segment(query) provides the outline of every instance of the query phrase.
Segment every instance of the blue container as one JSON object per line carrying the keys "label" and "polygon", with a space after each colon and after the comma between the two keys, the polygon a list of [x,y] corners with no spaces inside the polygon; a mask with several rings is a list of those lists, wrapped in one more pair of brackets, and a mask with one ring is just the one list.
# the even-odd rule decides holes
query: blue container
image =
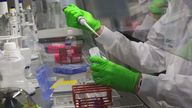
{"label": "blue container", "polygon": [[52,81],[50,76],[48,75],[51,73],[49,67],[46,65],[42,65],[42,67],[41,65],[37,71],[36,77],[38,81],[42,94],[43,98],[47,100],[49,99],[53,92],[53,91],[54,90],[50,89],[52,85],[53,83],[54,85],[54,81]]}
{"label": "blue container", "polygon": [[53,68],[55,69],[53,69],[55,73],[63,74],[70,75],[81,73],[86,72],[88,67],[90,66],[87,64],[66,64],[62,66],[57,66]]}

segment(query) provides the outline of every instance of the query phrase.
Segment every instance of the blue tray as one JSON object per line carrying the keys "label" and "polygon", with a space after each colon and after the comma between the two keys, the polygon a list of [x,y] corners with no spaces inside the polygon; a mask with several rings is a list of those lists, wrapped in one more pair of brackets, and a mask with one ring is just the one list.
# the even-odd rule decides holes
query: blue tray
{"label": "blue tray", "polygon": [[86,72],[89,66],[88,64],[66,64],[62,66],[57,66],[53,68],[55,69],[53,69],[55,73],[63,74],[70,75],[81,73]]}

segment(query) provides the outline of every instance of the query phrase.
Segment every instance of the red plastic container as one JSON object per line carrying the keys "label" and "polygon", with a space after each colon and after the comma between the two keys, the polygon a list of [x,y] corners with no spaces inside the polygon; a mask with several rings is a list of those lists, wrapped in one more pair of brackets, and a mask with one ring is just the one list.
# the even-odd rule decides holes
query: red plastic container
{"label": "red plastic container", "polygon": [[81,48],[76,46],[71,46],[73,47],[65,48],[67,47],[63,48],[59,48],[58,50],[59,52],[55,54],[55,63],[64,64],[79,63],[83,62],[82,61],[82,57]]}
{"label": "red plastic container", "polygon": [[60,56],[60,54],[54,54],[55,58],[55,63],[62,64],[67,64],[71,63],[71,61],[69,57],[62,55],[64,56]]}
{"label": "red plastic container", "polygon": [[85,85],[75,85],[72,87],[73,99],[75,107],[76,108],[107,108],[107,107],[112,105],[112,89],[110,87],[106,87],[98,85],[92,84],[89,84]]}
{"label": "red plastic container", "polygon": [[65,49],[65,45],[63,44],[51,44],[47,46],[47,53],[51,53],[51,54],[55,53],[59,53],[59,49]]}

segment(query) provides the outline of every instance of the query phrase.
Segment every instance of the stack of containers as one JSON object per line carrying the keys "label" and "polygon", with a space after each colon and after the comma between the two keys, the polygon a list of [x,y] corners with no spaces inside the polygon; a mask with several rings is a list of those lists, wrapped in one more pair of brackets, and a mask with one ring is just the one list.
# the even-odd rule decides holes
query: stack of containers
{"label": "stack of containers", "polygon": [[63,43],[53,44],[48,44],[47,47],[45,47],[46,52],[49,54],[53,54],[54,56],[54,62],[57,64],[68,64],[81,63],[82,61],[82,48],[76,44],[71,44],[70,42],[70,44],[67,42]]}

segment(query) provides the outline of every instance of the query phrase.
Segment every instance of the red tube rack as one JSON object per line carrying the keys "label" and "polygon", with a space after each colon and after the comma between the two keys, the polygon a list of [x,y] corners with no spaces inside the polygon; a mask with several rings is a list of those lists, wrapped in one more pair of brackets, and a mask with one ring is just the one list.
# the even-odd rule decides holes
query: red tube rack
{"label": "red tube rack", "polygon": [[85,85],[75,85],[72,87],[73,99],[75,107],[76,108],[107,108],[107,107],[112,105],[112,89],[109,87],[102,86],[93,84],[87,84]]}

